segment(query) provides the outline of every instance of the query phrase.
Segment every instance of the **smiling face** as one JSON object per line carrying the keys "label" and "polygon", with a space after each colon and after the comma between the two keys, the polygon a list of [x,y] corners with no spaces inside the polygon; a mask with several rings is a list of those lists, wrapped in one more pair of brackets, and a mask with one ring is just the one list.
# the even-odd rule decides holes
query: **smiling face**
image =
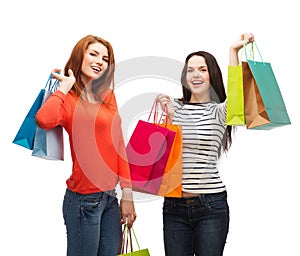
{"label": "smiling face", "polygon": [[96,43],[90,44],[84,54],[82,63],[81,68],[81,74],[82,72],[81,78],[85,85],[91,82],[96,79],[100,78],[106,70],[108,66],[109,57],[108,52],[108,50],[106,46],[98,42]]}
{"label": "smiling face", "polygon": [[193,55],[189,60],[187,64],[187,68],[186,81],[188,86],[191,91],[191,97],[190,102],[209,102],[210,100],[210,79],[207,65],[205,60],[203,56]]}

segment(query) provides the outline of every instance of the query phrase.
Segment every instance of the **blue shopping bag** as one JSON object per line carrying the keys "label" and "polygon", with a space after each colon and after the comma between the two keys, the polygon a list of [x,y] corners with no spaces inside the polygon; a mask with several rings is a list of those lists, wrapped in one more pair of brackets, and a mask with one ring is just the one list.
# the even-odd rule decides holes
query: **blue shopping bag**
{"label": "blue shopping bag", "polygon": [[[64,160],[64,146],[63,131],[63,127],[59,125],[51,129],[47,130],[40,128],[42,127],[36,126],[33,146],[32,155],[33,156],[48,160]],[[56,85],[49,88],[49,90],[45,90],[42,102],[42,106],[56,89]]]}
{"label": "blue shopping bag", "polygon": [[36,114],[42,104],[44,96],[46,91],[53,90],[57,85],[58,81],[56,79],[53,83],[52,79],[52,75],[50,74],[44,89],[41,89],[39,93],[29,111],[25,117],[13,141],[14,144],[19,145],[28,149],[32,150],[34,145],[34,139],[37,126],[35,119]]}
{"label": "blue shopping bag", "polygon": [[[246,55],[246,63],[243,63],[243,75],[244,97],[245,105],[246,125],[248,129],[266,130],[291,124],[291,122],[278,84],[274,73],[271,64],[262,60],[262,57],[255,42],[253,42],[251,49],[251,58],[247,58],[246,48],[246,44],[244,48]],[[259,53],[261,61],[254,60],[254,45],[255,45],[258,53]]]}

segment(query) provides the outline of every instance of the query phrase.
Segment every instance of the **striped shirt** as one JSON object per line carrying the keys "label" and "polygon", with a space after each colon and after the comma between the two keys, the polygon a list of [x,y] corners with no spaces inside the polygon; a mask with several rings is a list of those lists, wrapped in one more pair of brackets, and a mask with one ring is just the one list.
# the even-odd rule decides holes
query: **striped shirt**
{"label": "striped shirt", "polygon": [[202,103],[183,103],[177,100],[174,101],[175,113],[174,118],[172,123],[182,127],[182,159],[183,163],[182,186],[182,191],[190,193],[196,193],[200,194],[205,193],[216,193],[225,191],[225,186],[220,178],[217,165],[218,165],[219,151],[222,146],[222,141],[226,127],[226,103],[219,104],[214,102]]}

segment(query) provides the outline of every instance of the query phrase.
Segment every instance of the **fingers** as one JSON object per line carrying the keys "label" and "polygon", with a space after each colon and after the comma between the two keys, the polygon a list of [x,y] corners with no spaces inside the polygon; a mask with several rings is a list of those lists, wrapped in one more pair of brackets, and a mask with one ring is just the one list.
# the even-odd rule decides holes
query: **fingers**
{"label": "fingers", "polygon": [[123,216],[121,220],[121,224],[127,224],[129,228],[133,226],[133,224],[136,219],[136,214],[135,212],[132,214],[128,214],[127,216]]}
{"label": "fingers", "polygon": [[[67,78],[67,76],[65,76],[61,69],[56,68],[52,70],[52,77],[60,81],[61,81],[65,78]],[[74,77],[74,74],[72,70],[70,68],[68,71],[68,76],[70,77]]]}
{"label": "fingers", "polygon": [[73,72],[70,68],[68,71],[69,78],[70,77],[74,76]]}
{"label": "fingers", "polygon": [[251,33],[245,33],[241,35],[241,39],[246,41],[247,44],[253,42],[254,42],[254,35]]}
{"label": "fingers", "polygon": [[158,101],[159,101],[160,104],[162,108],[163,108],[168,105],[171,101],[170,97],[168,95],[160,94],[159,94],[156,99]]}
{"label": "fingers", "polygon": [[61,74],[60,76],[61,70],[62,69],[55,68],[57,69],[53,69],[51,73],[53,78],[54,78],[58,80],[62,79],[61,78]]}

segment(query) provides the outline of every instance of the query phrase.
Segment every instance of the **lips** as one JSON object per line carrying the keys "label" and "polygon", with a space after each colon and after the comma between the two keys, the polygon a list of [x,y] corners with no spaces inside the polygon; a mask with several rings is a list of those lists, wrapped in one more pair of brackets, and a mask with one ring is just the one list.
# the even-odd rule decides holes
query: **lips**
{"label": "lips", "polygon": [[91,68],[95,71],[97,72],[101,72],[101,68],[96,66],[92,66]]}
{"label": "lips", "polygon": [[195,87],[202,85],[203,83],[203,81],[199,80],[193,80],[191,81],[192,85],[197,86]]}

